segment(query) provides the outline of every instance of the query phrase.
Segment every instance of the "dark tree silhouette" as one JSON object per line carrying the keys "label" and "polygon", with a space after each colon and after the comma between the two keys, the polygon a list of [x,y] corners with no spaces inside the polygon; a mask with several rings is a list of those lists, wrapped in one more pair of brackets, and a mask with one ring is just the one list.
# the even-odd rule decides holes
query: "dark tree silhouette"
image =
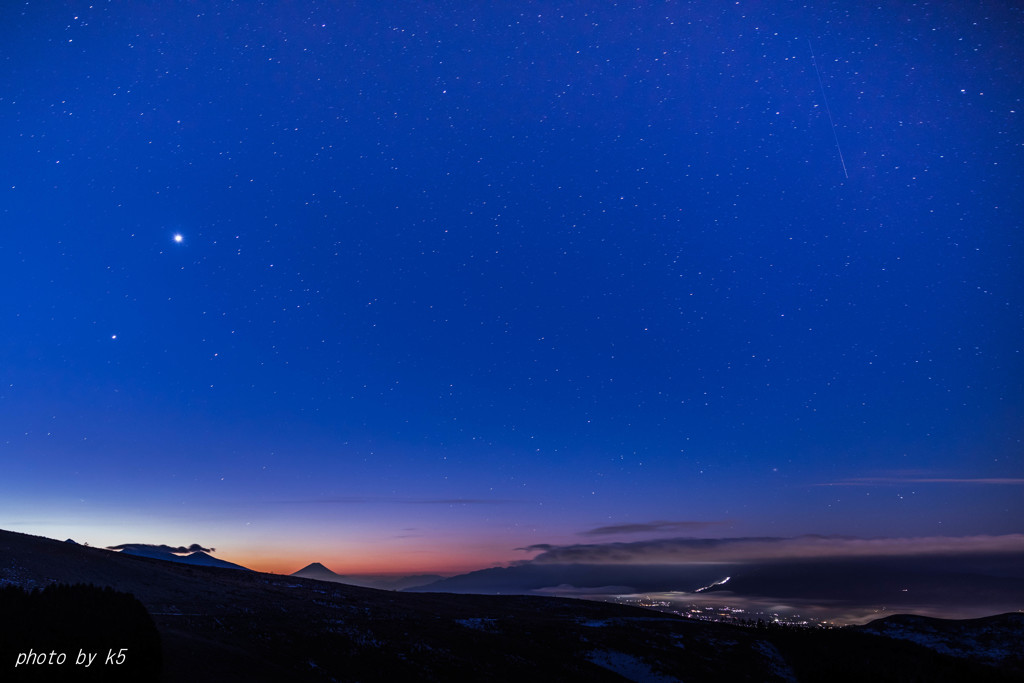
{"label": "dark tree silhouette", "polygon": [[[158,681],[161,669],[161,643],[155,624],[143,605],[131,594],[94,586],[56,584],[29,592],[14,585],[0,589],[0,677],[6,681]],[[84,665],[94,653],[91,666]]]}

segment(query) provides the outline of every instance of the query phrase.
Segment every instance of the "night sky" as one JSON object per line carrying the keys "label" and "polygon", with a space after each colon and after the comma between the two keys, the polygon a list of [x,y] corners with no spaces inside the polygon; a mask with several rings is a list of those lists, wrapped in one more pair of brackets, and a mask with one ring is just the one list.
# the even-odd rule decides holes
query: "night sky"
{"label": "night sky", "polygon": [[1008,3],[652,3],[5,2],[0,18],[0,528],[93,543],[199,543],[251,568],[289,572],[317,560],[337,571],[463,571],[533,557],[536,545],[688,537],[727,538],[816,534],[876,538],[1003,535],[1024,532],[1024,231],[1024,15]]}

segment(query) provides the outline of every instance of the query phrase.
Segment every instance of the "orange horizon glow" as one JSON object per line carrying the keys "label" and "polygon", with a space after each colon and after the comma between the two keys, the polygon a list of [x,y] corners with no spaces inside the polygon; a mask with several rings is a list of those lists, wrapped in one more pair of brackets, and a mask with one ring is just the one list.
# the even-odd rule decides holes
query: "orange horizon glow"
{"label": "orange horizon glow", "polygon": [[367,556],[339,555],[335,552],[320,553],[316,550],[300,551],[293,550],[287,553],[247,552],[215,552],[217,558],[238,564],[255,571],[284,575],[291,575],[316,561],[339,575],[386,575],[397,576],[419,574],[455,575],[498,566],[506,566],[513,562],[526,559],[522,556],[498,558],[493,554],[471,553],[452,555],[441,553],[430,553],[432,557],[395,555],[386,557],[378,555]]}
{"label": "orange horizon glow", "polygon": [[282,537],[275,532],[221,541],[216,544],[215,556],[257,571],[279,574],[291,574],[313,563],[320,563],[335,573],[343,575],[395,575],[428,574],[453,575],[510,564],[532,558],[537,553],[515,549],[528,546],[535,538],[489,536],[478,533],[456,535],[453,531],[445,534],[398,537],[388,536],[387,532],[359,529],[345,534],[335,530],[311,527]]}
{"label": "orange horizon glow", "polygon": [[284,575],[291,575],[311,564],[317,562],[339,575],[401,576],[423,574],[434,574],[450,576],[493,567],[508,565],[504,562],[487,562],[471,565],[465,564],[432,566],[414,565],[410,563],[398,563],[390,565],[363,563],[355,564],[341,560],[335,561],[320,559],[301,560],[267,559],[228,558],[221,556],[217,558],[241,565],[256,572]]}

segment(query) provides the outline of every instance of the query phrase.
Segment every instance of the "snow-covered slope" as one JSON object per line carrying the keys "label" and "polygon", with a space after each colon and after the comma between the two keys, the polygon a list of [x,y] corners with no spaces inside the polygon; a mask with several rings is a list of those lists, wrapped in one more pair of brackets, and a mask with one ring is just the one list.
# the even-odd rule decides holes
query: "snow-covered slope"
{"label": "snow-covered slope", "polygon": [[124,547],[120,552],[126,554],[186,564],[247,570],[247,568],[237,564],[215,558],[204,552],[199,551],[186,555],[181,555],[156,548],[141,546]]}
{"label": "snow-covered slope", "polygon": [[913,615],[897,615],[874,621],[859,628],[864,631],[888,637],[914,642],[938,652],[964,659],[971,659],[995,665],[1013,664],[1019,667],[1024,661],[1024,613],[1009,613],[984,618],[964,620],[946,620]]}

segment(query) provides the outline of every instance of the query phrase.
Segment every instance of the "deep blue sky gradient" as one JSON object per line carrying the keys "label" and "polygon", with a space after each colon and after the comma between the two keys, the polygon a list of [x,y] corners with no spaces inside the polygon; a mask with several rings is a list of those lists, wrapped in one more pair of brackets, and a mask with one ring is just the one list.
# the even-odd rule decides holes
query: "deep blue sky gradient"
{"label": "deep blue sky gradient", "polygon": [[[0,526],[106,542],[204,543],[247,553],[258,547],[314,557],[325,544],[372,543],[382,566],[415,555],[428,568],[517,557],[516,546],[569,540],[602,524],[675,520],[714,522],[709,535],[835,533],[872,536],[1021,533],[1022,381],[1022,16],[1003,2],[971,6],[835,3],[818,9],[783,3],[510,4],[444,3],[55,3],[27,2],[0,8],[0,374]],[[810,53],[812,45],[850,178],[845,178]]]}

